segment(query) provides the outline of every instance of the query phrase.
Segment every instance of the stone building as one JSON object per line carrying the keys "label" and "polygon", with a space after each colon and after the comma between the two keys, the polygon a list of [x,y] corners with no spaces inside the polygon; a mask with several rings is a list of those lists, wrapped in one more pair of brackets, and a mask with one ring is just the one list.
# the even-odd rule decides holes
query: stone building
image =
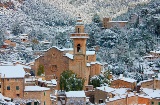
{"label": "stone building", "polygon": [[159,78],[155,78],[153,79],[145,80],[138,83],[137,85],[141,88],[147,88],[157,90],[155,89],[160,89],[160,79]]}
{"label": "stone building", "polygon": [[[50,88],[43,87],[37,86],[35,86],[35,83],[30,83],[36,80],[34,79],[36,78],[30,78],[30,81],[29,78],[25,79],[26,75],[25,71],[23,67],[24,66],[18,65],[15,66],[11,65],[6,65],[4,66],[0,66],[0,91],[5,97],[9,97],[15,102],[13,103],[22,104],[24,105],[24,103],[28,105],[39,105],[40,102],[41,104],[42,105],[51,105],[51,100],[50,95],[51,93]],[[25,86],[28,85],[30,86]]]}
{"label": "stone building", "polygon": [[121,28],[125,26],[128,22],[129,21],[112,21],[112,19],[110,18],[103,18],[103,28],[107,28],[108,29],[112,27],[117,27]]}
{"label": "stone building", "polygon": [[116,88],[130,88],[131,90],[135,90],[137,85],[137,81],[135,79],[127,78],[126,78],[122,76],[123,77],[120,77],[117,79],[112,80],[111,83],[111,87]]}
{"label": "stone building", "polygon": [[29,102],[28,105],[39,105],[40,102],[40,105],[51,105],[50,92],[50,88],[43,87],[37,86],[25,86],[24,93],[24,98],[27,99],[32,99],[32,102]]}
{"label": "stone building", "polygon": [[157,90],[153,92],[153,90],[151,89],[146,89],[148,88],[144,89],[144,87],[141,93],[136,93],[136,91],[132,92],[131,92],[129,88],[117,88],[119,89],[108,87],[109,86],[104,86],[102,87],[97,87],[95,90],[95,102],[96,104],[100,104],[102,103],[106,105],[159,105],[159,97],[158,95],[160,91],[158,90]]}
{"label": "stone building", "polygon": [[22,67],[20,66],[0,66],[0,74],[1,72],[0,77],[1,75],[0,82],[1,80],[0,84],[1,82],[0,87],[0,92],[5,96],[12,98],[12,99],[17,97],[22,98],[23,98],[24,94],[23,95],[24,87],[24,79],[25,73]]}
{"label": "stone building", "polygon": [[80,105],[78,104],[82,105],[86,105],[86,96],[84,91],[68,91],[70,92],[65,92],[66,97],[65,102],[66,100],[65,105]]}
{"label": "stone building", "polygon": [[37,74],[38,69],[40,65],[43,65],[44,67],[45,74],[45,78],[46,80],[57,79],[59,82],[60,76],[60,74],[65,70],[72,70],[75,74],[76,72],[77,76],[85,79],[85,85],[88,85],[90,75],[91,76],[100,74],[102,67],[101,63],[97,62],[96,60],[96,56],[95,51],[86,51],[86,42],[89,37],[87,33],[84,32],[84,26],[81,17],[78,17],[77,22],[75,28],[75,33],[72,33],[70,37],[73,41],[73,48],[66,48],[62,49],[55,47],[53,47],[46,51],[43,56],[40,57],[36,59],[33,67],[32,68],[34,71],[35,69],[35,74]]}

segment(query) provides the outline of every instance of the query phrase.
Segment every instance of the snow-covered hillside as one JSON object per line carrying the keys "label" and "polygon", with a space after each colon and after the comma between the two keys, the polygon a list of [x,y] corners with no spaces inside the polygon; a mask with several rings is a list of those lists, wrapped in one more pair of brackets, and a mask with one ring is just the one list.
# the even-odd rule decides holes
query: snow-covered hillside
{"label": "snow-covered hillside", "polygon": [[43,2],[48,3],[58,8],[63,11],[64,11],[71,16],[75,17],[79,14],[81,14],[81,15],[85,21],[86,22],[90,22],[94,14],[96,13],[102,17],[108,16],[115,17],[122,14],[123,13],[127,12],[128,8],[133,7],[135,5],[144,3],[148,3],[150,0],[43,0]]}

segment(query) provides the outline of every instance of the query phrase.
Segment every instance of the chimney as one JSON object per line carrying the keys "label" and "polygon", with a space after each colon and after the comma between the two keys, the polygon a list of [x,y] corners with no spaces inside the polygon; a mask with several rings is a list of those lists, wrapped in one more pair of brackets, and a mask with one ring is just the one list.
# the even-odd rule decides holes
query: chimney
{"label": "chimney", "polygon": [[154,75],[152,76],[153,80],[153,90],[156,90],[156,80]]}

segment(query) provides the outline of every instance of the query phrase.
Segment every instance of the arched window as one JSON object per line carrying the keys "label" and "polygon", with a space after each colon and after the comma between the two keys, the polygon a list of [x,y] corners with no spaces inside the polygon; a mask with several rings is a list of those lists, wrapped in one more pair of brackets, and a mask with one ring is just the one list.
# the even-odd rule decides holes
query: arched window
{"label": "arched window", "polygon": [[78,28],[78,33],[80,33],[80,28]]}
{"label": "arched window", "polygon": [[81,52],[80,44],[78,44],[77,47],[77,52]]}

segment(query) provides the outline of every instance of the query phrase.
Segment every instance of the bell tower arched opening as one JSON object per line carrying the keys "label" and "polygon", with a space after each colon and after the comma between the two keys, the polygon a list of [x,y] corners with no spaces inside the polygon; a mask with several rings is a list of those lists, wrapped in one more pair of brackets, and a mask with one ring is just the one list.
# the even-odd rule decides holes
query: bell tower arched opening
{"label": "bell tower arched opening", "polygon": [[79,43],[77,46],[77,52],[81,52],[81,45]]}
{"label": "bell tower arched opening", "polygon": [[78,33],[80,33],[80,28],[78,28]]}

